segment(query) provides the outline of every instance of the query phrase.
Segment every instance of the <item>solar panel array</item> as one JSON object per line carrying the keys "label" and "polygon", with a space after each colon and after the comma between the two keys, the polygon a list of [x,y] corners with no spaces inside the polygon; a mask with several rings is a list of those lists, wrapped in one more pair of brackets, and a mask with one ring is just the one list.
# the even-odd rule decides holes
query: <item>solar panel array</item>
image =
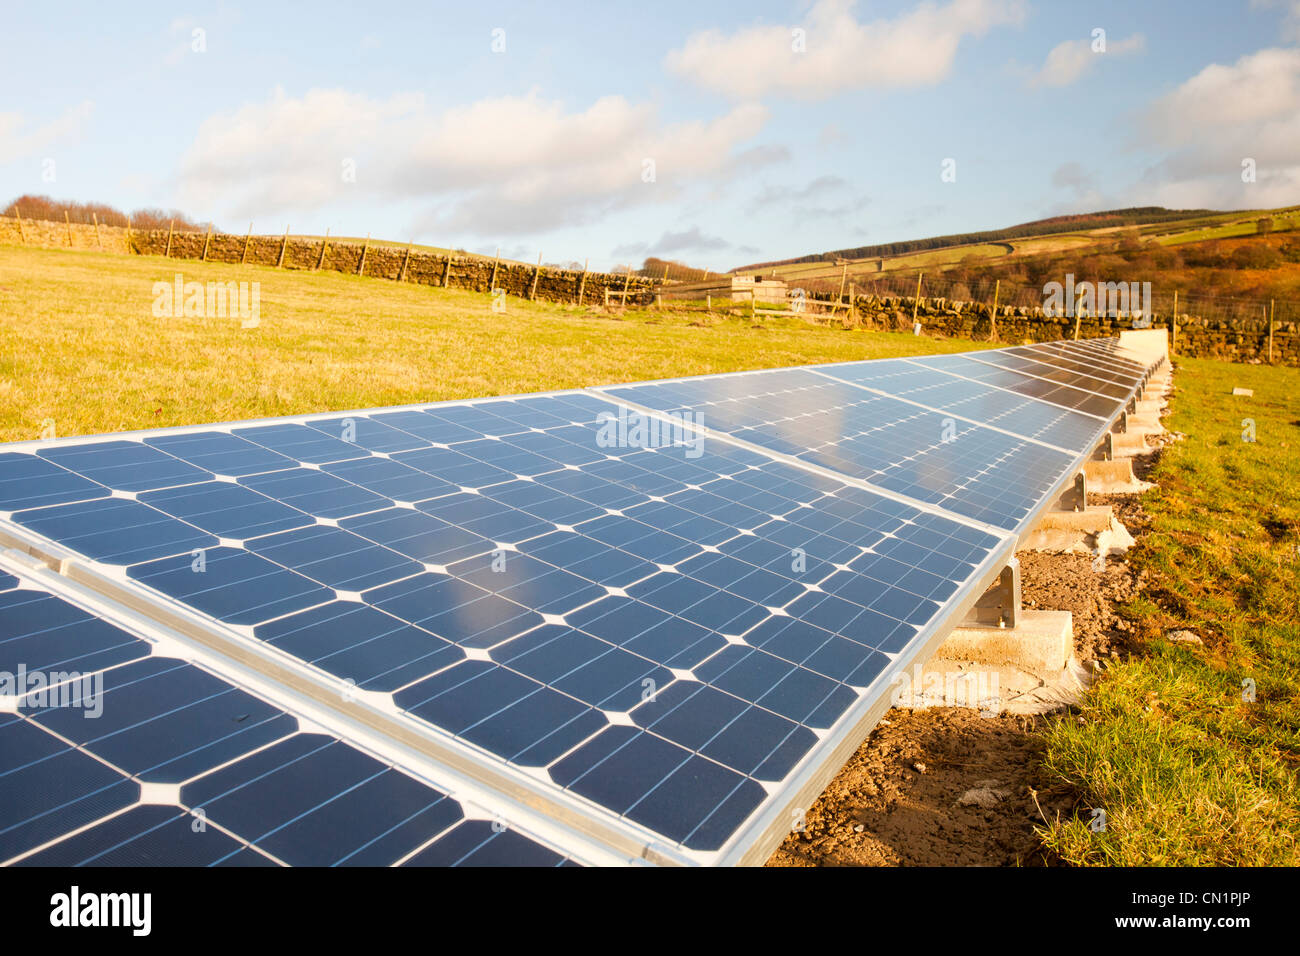
{"label": "solar panel array", "polygon": [[562,853],[493,819],[469,819],[464,806],[442,789],[399,770],[337,735],[307,729],[285,708],[197,664],[165,654],[157,644],[54,593],[38,581],[19,578],[20,568],[0,575],[0,672],[58,674],[52,686],[33,687],[0,716],[0,862],[28,865],[491,865],[510,861],[549,866],[572,862]]}
{"label": "solar panel array", "polygon": [[[0,707],[0,782],[15,797],[0,814],[0,858],[24,861],[245,863],[606,862],[611,858],[712,864],[757,860],[789,826],[793,803],[821,789],[835,756],[869,730],[900,670],[935,645],[1007,562],[1020,535],[1080,467],[1152,370],[1118,343],[1063,343],[952,356],[849,363],[477,401],[33,443],[0,450],[0,539],[53,560],[82,585],[206,646],[226,649],[274,681],[260,697],[197,665],[162,656],[145,640],[29,583],[0,591],[0,651],[31,669],[72,668],[104,675],[104,723],[63,708]],[[471,780],[520,819],[503,829],[465,815],[448,779]],[[340,721],[333,734],[303,731],[273,683],[290,684]],[[219,835],[201,846],[184,835],[198,806]],[[38,795],[54,775],[72,787],[56,807]],[[401,745],[369,754],[347,728]]]}

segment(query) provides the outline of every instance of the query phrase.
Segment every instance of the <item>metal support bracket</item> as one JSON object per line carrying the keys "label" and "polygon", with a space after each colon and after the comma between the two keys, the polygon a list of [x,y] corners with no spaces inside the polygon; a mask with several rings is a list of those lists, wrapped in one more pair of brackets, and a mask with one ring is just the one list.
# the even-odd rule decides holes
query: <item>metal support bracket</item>
{"label": "metal support bracket", "polygon": [[959,626],[972,627],[1012,628],[1017,626],[1021,608],[1021,589],[1020,566],[1017,558],[1012,556],[1000,574],[997,582],[978,599]]}
{"label": "metal support bracket", "polygon": [[1086,480],[1084,471],[1080,471],[1075,476],[1073,484],[1063,492],[1051,510],[1059,512],[1081,512],[1086,510]]}

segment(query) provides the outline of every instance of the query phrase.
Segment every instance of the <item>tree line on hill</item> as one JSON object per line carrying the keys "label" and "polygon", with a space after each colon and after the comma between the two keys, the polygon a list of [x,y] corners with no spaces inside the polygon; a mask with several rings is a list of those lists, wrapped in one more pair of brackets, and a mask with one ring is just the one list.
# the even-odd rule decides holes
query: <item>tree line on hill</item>
{"label": "tree line on hill", "polygon": [[[68,221],[81,224],[91,224],[97,220],[102,225],[126,227],[129,216],[116,208],[103,203],[57,200],[44,195],[25,194],[10,202],[0,214],[10,218],[20,215],[25,219],[56,221]],[[174,222],[176,231],[196,232],[206,229],[206,225],[195,222],[181,212],[154,208],[143,208],[129,213],[131,228],[142,230],[166,229]]]}

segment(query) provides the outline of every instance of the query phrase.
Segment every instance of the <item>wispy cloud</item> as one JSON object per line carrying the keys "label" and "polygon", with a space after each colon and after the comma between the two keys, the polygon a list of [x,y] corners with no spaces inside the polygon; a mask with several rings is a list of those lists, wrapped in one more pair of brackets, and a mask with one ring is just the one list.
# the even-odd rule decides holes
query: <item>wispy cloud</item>
{"label": "wispy cloud", "polygon": [[[181,163],[180,195],[187,207],[243,217],[313,209],[341,200],[398,201],[414,205],[413,226],[417,231],[466,236],[524,235],[590,222],[615,210],[678,199],[697,185],[782,160],[783,149],[746,146],[763,129],[768,113],[761,105],[741,104],[710,120],[664,124],[654,107],[609,95],[576,112],[537,93],[489,99],[440,110],[432,108],[421,94],[397,94],[382,100],[336,89],[314,90],[296,98],[279,89],[267,100],[208,118]],[[351,182],[342,174],[347,161],[356,172]]]}
{"label": "wispy cloud", "polygon": [[774,93],[813,100],[856,89],[924,86],[938,83],[950,73],[959,44],[968,37],[979,37],[998,26],[1023,22],[1023,0],[950,0],[946,3],[925,2],[893,18],[861,22],[854,16],[855,0],[817,0],[802,23],[750,26],[728,35],[714,30],[692,34],[681,48],[670,52],[666,61],[668,69],[714,91],[742,100]]}
{"label": "wispy cloud", "polygon": [[85,100],[64,112],[61,116],[41,125],[31,125],[23,114],[16,112],[0,112],[0,164],[45,154],[55,144],[75,138],[82,132],[94,109],[93,101]]}
{"label": "wispy cloud", "polygon": [[1145,37],[1139,33],[1113,43],[1107,42],[1101,48],[1096,39],[1080,39],[1065,41],[1054,47],[1048,54],[1042,67],[1030,75],[1030,85],[1061,87],[1072,84],[1089,72],[1106,57],[1118,57],[1140,52],[1145,49]]}
{"label": "wispy cloud", "polygon": [[722,251],[735,248],[732,243],[719,237],[706,234],[697,225],[688,229],[679,231],[666,231],[653,243],[636,242],[619,245],[610,253],[616,258],[655,256],[660,257],[690,253]]}

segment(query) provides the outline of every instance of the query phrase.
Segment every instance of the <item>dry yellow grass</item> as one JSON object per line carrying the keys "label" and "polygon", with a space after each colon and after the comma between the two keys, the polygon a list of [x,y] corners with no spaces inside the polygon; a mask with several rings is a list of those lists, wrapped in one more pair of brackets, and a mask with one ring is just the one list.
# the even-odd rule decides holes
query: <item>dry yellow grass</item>
{"label": "dry yellow grass", "polygon": [[[768,318],[757,329],[749,318],[633,311],[616,318],[597,310],[509,299],[504,314],[491,311],[487,295],[343,275],[0,245],[0,441],[40,438],[46,420],[63,436],[544,390],[690,374],[969,349],[977,343],[871,332],[831,330],[797,318]],[[238,318],[156,318],[152,313],[154,282],[170,282],[179,271],[187,281],[260,282],[260,325],[245,329]]]}

